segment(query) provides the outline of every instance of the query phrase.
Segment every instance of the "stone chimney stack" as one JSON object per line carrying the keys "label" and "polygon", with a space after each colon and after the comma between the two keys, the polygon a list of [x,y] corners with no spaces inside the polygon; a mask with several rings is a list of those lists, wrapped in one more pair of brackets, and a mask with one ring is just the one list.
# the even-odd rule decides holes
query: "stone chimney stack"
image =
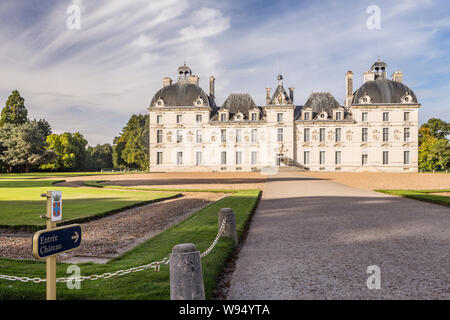
{"label": "stone chimney stack", "polygon": [[392,80],[397,82],[402,83],[403,81],[403,73],[399,71],[397,71],[392,74]]}
{"label": "stone chimney stack", "polygon": [[374,72],[369,70],[364,73],[364,83],[368,82],[369,81],[374,81],[375,79],[375,74]]}
{"label": "stone chimney stack", "polygon": [[291,102],[294,103],[294,92],[295,88],[294,87],[290,87],[289,90],[289,94]]}
{"label": "stone chimney stack", "polygon": [[210,78],[210,94],[211,98],[215,98],[215,78],[216,77],[212,76]]}
{"label": "stone chimney stack", "polygon": [[266,89],[266,104],[268,105],[270,104],[271,96],[271,89],[272,88],[268,87]]}
{"label": "stone chimney stack", "polygon": [[162,79],[163,87],[164,87],[168,86],[172,84],[172,81],[170,77],[166,77]]}
{"label": "stone chimney stack", "polygon": [[198,85],[199,85],[199,77],[195,75],[191,75],[188,77],[188,81],[193,84]]}
{"label": "stone chimney stack", "polygon": [[353,73],[352,71],[348,71],[346,74],[346,95],[345,106],[349,108],[352,101],[351,102],[353,95]]}

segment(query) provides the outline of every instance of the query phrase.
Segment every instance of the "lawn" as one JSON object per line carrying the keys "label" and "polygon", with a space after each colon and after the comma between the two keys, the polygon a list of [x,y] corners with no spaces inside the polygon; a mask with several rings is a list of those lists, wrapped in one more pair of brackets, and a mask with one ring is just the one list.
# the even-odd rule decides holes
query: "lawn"
{"label": "lawn", "polygon": [[13,180],[0,180],[0,227],[9,228],[23,228],[32,231],[39,229],[45,225],[45,220],[38,217],[46,212],[46,199],[39,196],[49,190],[58,190],[62,191],[63,197],[63,215],[64,223],[80,222],[99,217],[112,213],[124,208],[132,207],[137,205],[174,197],[179,195],[179,193],[173,192],[137,192],[122,190],[86,189],[54,186],[52,180]]}
{"label": "lawn", "polygon": [[[31,173],[8,173],[0,174],[0,180],[7,179],[30,179],[49,178],[53,178],[76,177],[81,176],[104,175],[119,175],[125,173],[117,172],[35,172]],[[128,175],[131,172],[127,172]]]}
{"label": "lawn", "polygon": [[441,205],[448,206],[450,207],[450,197],[445,195],[438,195],[438,193],[449,193],[450,189],[441,189],[437,190],[374,190],[382,193],[390,194],[403,197],[421,201],[428,202]]}
{"label": "lawn", "polygon": [[[235,212],[239,238],[241,238],[244,228],[257,204],[260,190],[240,190],[204,208],[185,220],[169,228],[163,232],[119,257],[103,265],[87,264],[79,264],[82,275],[100,274],[141,265],[160,260],[168,255],[176,244],[185,243],[194,243],[201,252],[205,251],[214,239],[218,230],[218,211],[224,207],[231,207]],[[57,284],[57,299],[170,299],[169,265],[162,265],[159,273],[151,269],[112,278],[81,282],[81,290],[70,290],[62,283]],[[212,252],[206,257],[202,259],[202,264],[206,297],[211,297],[219,274],[222,270],[224,263],[233,250],[232,240],[228,238],[222,238]],[[0,299],[45,299],[45,282],[40,284],[15,282],[0,280]],[[22,260],[0,259],[1,274],[45,278],[45,262]],[[68,264],[58,264],[57,277],[67,277],[66,270]]]}

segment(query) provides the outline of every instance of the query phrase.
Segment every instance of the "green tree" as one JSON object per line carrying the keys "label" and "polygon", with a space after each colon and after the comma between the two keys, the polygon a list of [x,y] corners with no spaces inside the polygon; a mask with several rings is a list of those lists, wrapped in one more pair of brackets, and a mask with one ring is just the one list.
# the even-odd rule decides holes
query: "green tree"
{"label": "green tree", "polygon": [[24,98],[22,98],[17,90],[14,90],[11,95],[7,99],[5,107],[1,110],[0,126],[7,124],[19,125],[28,122],[27,116],[28,112],[24,104]]}
{"label": "green tree", "polygon": [[[430,129],[430,135],[438,139],[446,139],[450,134],[450,123],[448,123],[440,119],[434,118],[430,118],[427,122],[422,125],[421,128],[426,128]],[[420,134],[420,130],[419,132],[419,144],[421,141],[422,137]]]}
{"label": "green tree", "polygon": [[36,168],[45,163],[54,159],[55,155],[53,151],[47,149],[46,138],[48,133],[44,122],[40,121],[34,121],[16,125],[7,123],[0,128],[0,144],[4,147],[0,155],[0,159],[6,166],[8,172],[18,171],[23,172],[29,172],[32,168]]}
{"label": "green tree", "polygon": [[86,169],[90,170],[94,170],[98,171],[104,168],[113,168],[112,147],[110,144],[105,144],[101,145],[99,144],[94,147],[89,146],[87,152],[87,165]]}
{"label": "green tree", "polygon": [[432,145],[430,152],[432,158],[435,159],[436,166],[438,170],[445,170],[450,169],[450,142],[446,139],[440,139]]}
{"label": "green tree", "polygon": [[46,169],[55,170],[83,170],[85,167],[85,163],[87,156],[87,141],[79,132],[71,133],[66,132],[62,134],[52,134],[47,137],[47,149],[55,151],[56,159],[41,166],[41,169],[48,170]]}

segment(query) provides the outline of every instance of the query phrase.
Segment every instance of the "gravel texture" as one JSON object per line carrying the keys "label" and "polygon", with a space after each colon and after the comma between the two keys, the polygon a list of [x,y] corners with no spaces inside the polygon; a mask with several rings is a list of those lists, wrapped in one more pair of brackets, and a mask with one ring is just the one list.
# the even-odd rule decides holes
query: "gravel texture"
{"label": "gravel texture", "polygon": [[[283,173],[269,178],[260,203],[253,218],[246,242],[239,254],[227,299],[450,299],[450,209],[446,207],[354,188],[326,180],[316,179],[310,174]],[[366,284],[368,278],[367,267],[377,265],[381,270],[381,289],[369,290]]]}
{"label": "gravel texture", "polygon": [[[120,213],[87,223],[82,224],[83,238],[81,247],[66,254],[58,255],[59,260],[65,260],[77,256],[103,258],[112,258],[157,234],[172,225],[186,218],[205,206],[222,198],[227,195],[218,193],[183,193],[183,197],[125,210]],[[0,257],[27,259],[32,257],[31,250],[32,234],[0,234]]]}

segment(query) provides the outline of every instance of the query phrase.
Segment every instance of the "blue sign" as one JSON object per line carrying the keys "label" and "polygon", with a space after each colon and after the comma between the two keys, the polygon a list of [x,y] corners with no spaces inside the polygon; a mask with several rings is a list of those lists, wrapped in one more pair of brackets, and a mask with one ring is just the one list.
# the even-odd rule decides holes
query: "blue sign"
{"label": "blue sign", "polygon": [[36,232],[33,238],[33,253],[34,257],[41,259],[75,249],[79,247],[81,243],[82,232],[80,224],[73,224],[75,225],[70,225]]}

